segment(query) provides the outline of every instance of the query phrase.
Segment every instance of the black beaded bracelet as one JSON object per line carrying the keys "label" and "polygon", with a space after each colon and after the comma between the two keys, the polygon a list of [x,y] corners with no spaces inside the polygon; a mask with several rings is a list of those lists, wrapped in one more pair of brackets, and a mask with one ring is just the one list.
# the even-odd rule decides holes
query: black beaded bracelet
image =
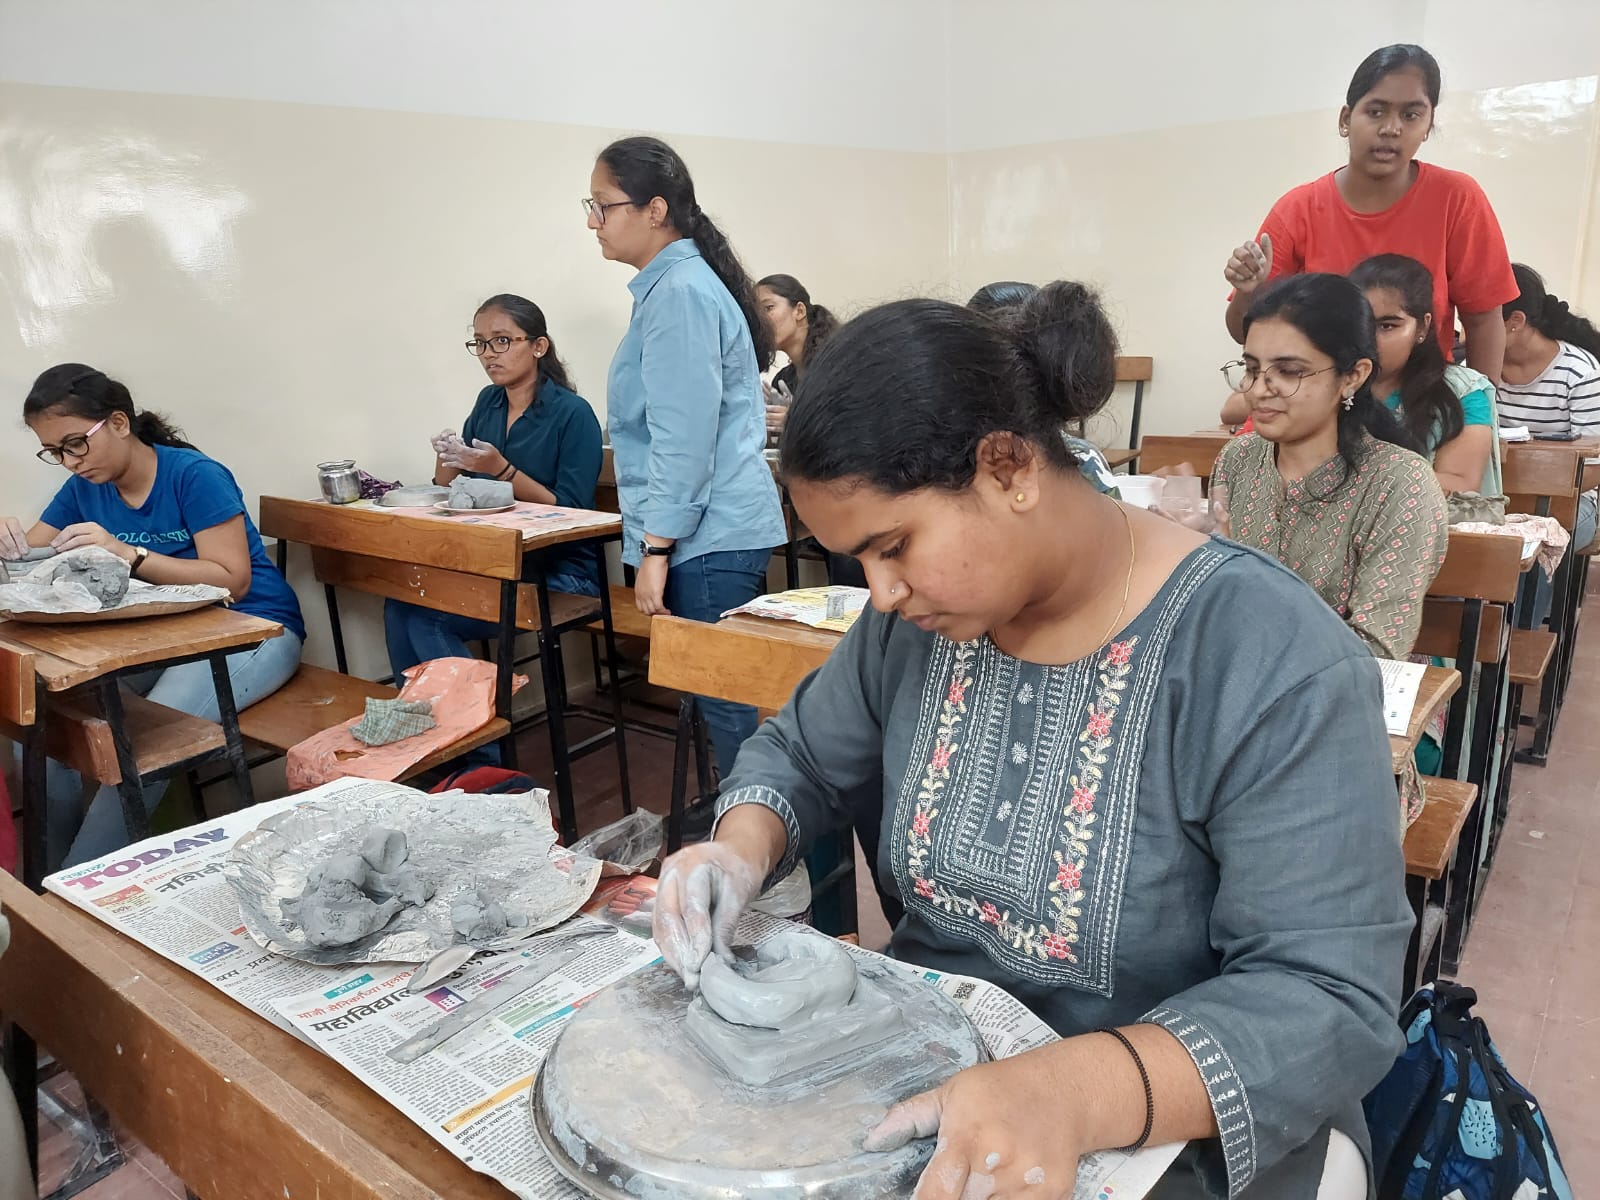
{"label": "black beaded bracelet", "polygon": [[1103,1027],[1095,1031],[1111,1036],[1121,1043],[1131,1056],[1139,1073],[1144,1091],[1146,1106],[1146,1114],[1143,1129],[1137,1140],[1130,1145],[1117,1149],[1119,1153],[1135,1153],[1145,1146],[1153,1130],[1154,1110],[1154,1100],[1152,1087],[1148,1073],[1140,1055],[1130,1040],[1117,1028]]}

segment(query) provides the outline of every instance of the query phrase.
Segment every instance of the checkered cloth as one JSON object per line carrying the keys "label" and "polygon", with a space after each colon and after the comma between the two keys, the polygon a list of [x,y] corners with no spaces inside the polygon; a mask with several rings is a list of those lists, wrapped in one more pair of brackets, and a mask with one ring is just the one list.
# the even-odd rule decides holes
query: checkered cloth
{"label": "checkered cloth", "polygon": [[351,735],[368,746],[387,745],[428,731],[436,726],[431,701],[368,698],[363,718],[350,728]]}

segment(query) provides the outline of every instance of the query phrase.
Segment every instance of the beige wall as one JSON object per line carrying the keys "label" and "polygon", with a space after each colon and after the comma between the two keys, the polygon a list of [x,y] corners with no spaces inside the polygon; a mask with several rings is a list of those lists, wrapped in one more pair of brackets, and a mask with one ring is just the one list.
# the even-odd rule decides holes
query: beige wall
{"label": "beige wall", "polygon": [[[19,423],[21,400],[34,374],[59,360],[84,360],[126,381],[140,404],[168,411],[203,449],[233,468],[247,494],[314,495],[316,462],[350,455],[378,476],[421,482],[432,469],[428,435],[462,421],[485,377],[463,348],[476,304],[495,291],[518,291],[540,302],[582,393],[604,414],[606,366],[629,316],[631,268],[601,259],[580,207],[595,153],[618,131],[531,122],[0,83],[0,412],[12,412],[0,441],[0,512],[34,517],[63,474],[32,459],[36,445]],[[806,281],[820,302],[849,306],[946,285],[944,156],[674,136],[695,173],[702,205],[723,223],[752,272],[790,271]],[[383,659],[372,631],[357,640],[356,669],[381,674]],[[327,662],[316,594],[297,579],[312,615],[313,654]]]}
{"label": "beige wall", "polygon": [[[470,9],[436,0],[141,0],[9,0],[0,6],[0,413],[15,412],[34,373],[58,360],[84,359],[126,378],[140,402],[172,412],[202,447],[233,466],[247,494],[309,494],[318,459],[350,454],[379,475],[417,480],[429,469],[426,435],[460,420],[483,378],[461,347],[475,303],[496,290],[517,290],[541,302],[583,392],[603,412],[605,366],[627,320],[629,269],[600,259],[578,207],[596,149],[636,125],[664,133],[692,164],[705,207],[725,225],[752,272],[790,271],[839,312],[910,293],[963,297],[991,278],[1087,277],[1101,285],[1130,352],[1156,357],[1144,430],[1177,433],[1212,422],[1220,395],[1215,368],[1233,352],[1222,325],[1221,263],[1282,191],[1341,162],[1334,115],[1351,69],[1373,45],[1420,38],[1444,63],[1448,94],[1426,158],[1475,173],[1499,211],[1515,256],[1532,261],[1579,306],[1600,313],[1600,104],[1600,5],[1588,0],[1530,0],[1517,24],[1490,0],[1344,0],[1337,9],[1254,0],[1135,0],[1113,7],[1026,0],[812,0],[803,17],[734,0],[697,0],[683,6],[612,0],[602,12],[556,0],[482,0]],[[33,516],[61,476],[33,461],[27,434],[0,437],[0,511]],[[382,659],[370,620],[358,636],[355,670],[380,673]],[[1097,431],[1107,444],[1126,436],[1126,394]],[[319,603],[298,578],[312,615],[313,657],[327,662]]]}

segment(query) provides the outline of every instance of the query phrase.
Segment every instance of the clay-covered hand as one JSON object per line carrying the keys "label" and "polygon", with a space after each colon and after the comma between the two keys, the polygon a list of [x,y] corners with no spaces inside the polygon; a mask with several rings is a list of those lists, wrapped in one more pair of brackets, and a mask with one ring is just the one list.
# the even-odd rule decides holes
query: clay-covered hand
{"label": "clay-covered hand", "polygon": [[26,531],[22,524],[15,518],[11,517],[0,518],[0,560],[13,561],[21,560],[29,550]]}
{"label": "clay-covered hand", "polygon": [[1258,241],[1252,240],[1242,245],[1233,251],[1224,269],[1225,278],[1240,295],[1247,295],[1252,293],[1270,278],[1272,265],[1272,249],[1270,235],[1263,233]]}
{"label": "clay-covered hand", "polygon": [[69,525],[59,531],[50,544],[56,550],[61,553],[89,546],[97,546],[109,551],[126,562],[133,557],[133,548],[115,537],[97,523],[83,522]]}
{"label": "clay-covered hand", "polygon": [[501,452],[488,443],[480,439],[475,439],[470,445],[460,443],[449,446],[440,455],[440,461],[445,466],[460,470],[484,475],[497,476],[504,473],[508,464]]}
{"label": "clay-covered hand", "polygon": [[430,440],[431,445],[437,455],[441,457],[464,444],[459,434],[454,430],[446,429],[433,436]]}
{"label": "clay-covered hand", "polygon": [[967,1197],[1003,1196],[1039,1200],[1064,1200],[1072,1195],[1083,1146],[1069,1097],[1078,1090],[1069,1079],[1059,1079],[1031,1053],[963,1069],[938,1088],[897,1104],[865,1137],[864,1150],[893,1151],[915,1139],[938,1135],[935,1153],[923,1171],[913,1196],[918,1200],[962,1200]]}
{"label": "clay-covered hand", "polygon": [[760,892],[762,877],[759,867],[740,856],[729,844],[713,841],[689,846],[670,857],[662,867],[653,915],[652,934],[668,966],[678,974],[691,991],[698,987],[702,964],[711,953],[730,961],[732,937],[739,915]]}

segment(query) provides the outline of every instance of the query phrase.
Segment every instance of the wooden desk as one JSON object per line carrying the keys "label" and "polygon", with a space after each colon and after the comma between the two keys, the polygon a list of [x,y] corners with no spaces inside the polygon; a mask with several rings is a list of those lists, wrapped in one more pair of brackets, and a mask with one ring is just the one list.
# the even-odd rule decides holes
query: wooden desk
{"label": "wooden desk", "polygon": [[1391,760],[1393,771],[1398,774],[1413,754],[1424,733],[1461,685],[1462,675],[1458,669],[1429,666],[1424,671],[1405,736],[1390,735]]}
{"label": "wooden desk", "polygon": [[55,1056],[114,1117],[159,1155],[195,1192],[205,1197],[318,1197],[322,1200],[509,1200],[511,1192],[452,1157],[339,1064],[235,1003],[214,988],[56,897],[34,895],[12,878],[0,874],[0,901],[11,924],[12,944],[0,975],[0,1010]]}
{"label": "wooden desk", "polygon": [[[514,511],[477,517],[382,507],[369,502],[344,505],[268,496],[262,498],[260,528],[283,543],[298,542],[310,546],[315,572],[324,589],[339,671],[348,673],[336,591],[340,586],[497,625],[497,716],[508,724],[500,746],[505,766],[515,767],[515,745],[510,733],[515,636],[519,630],[537,634],[561,832],[569,842],[578,835],[570,769],[572,761],[610,742],[616,745],[624,810],[632,811],[609,587],[601,587],[597,598],[551,593],[536,560],[554,550],[621,539],[622,523],[617,514],[576,510],[589,521],[580,527],[562,528],[545,519],[551,507],[520,502]],[[572,747],[566,737],[567,695],[559,638],[592,622],[599,615],[611,668],[611,729]],[[531,589],[522,586],[531,557],[534,567]]]}
{"label": "wooden desk", "polygon": [[[280,624],[214,605],[191,612],[112,622],[52,625],[15,622],[0,623],[0,640],[10,647],[32,653],[37,679],[37,720],[44,726],[50,720],[44,695],[92,685],[103,717],[111,728],[121,778],[118,787],[130,840],[140,840],[150,835],[143,788],[119,685],[124,675],[200,661],[209,662],[216,694],[226,756],[244,803],[253,803],[253,793],[226,656],[282,635]],[[41,735],[26,740],[23,767],[24,877],[30,887],[40,886],[47,863],[44,739]]]}
{"label": "wooden desk", "polygon": [[1135,448],[1102,448],[1102,453],[1112,470],[1138,461],[1141,452]]}
{"label": "wooden desk", "polygon": [[[749,705],[768,711],[780,709],[804,677],[821,666],[842,635],[797,623],[740,615],[712,624],[660,617],[652,622],[651,682],[659,686]],[[1400,772],[1428,727],[1461,684],[1461,673],[1453,668],[1426,667],[1405,736],[1390,736],[1392,770]]]}

